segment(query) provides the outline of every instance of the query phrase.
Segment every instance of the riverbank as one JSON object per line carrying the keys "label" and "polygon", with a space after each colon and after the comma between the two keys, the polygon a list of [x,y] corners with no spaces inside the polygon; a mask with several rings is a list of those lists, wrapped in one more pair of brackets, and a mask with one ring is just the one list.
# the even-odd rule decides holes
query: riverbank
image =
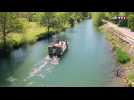
{"label": "riverbank", "polygon": [[[120,82],[124,82],[124,84],[126,83],[128,87],[131,83],[132,86],[132,80],[133,78],[134,80],[134,74],[131,76],[132,79],[129,78],[130,76],[130,73],[131,75],[134,71],[134,61],[133,48],[130,47],[132,46],[120,38],[116,35],[115,35],[114,31],[115,32],[114,30],[116,26],[117,31],[119,29],[116,25],[112,26],[109,24],[107,23],[105,24],[104,25],[100,27],[101,31],[103,31],[105,34],[106,40],[107,38],[108,42],[109,40],[112,47],[113,53],[116,59],[117,59],[117,57],[116,48],[120,48],[129,55],[130,59],[128,62],[123,64],[119,62],[116,62],[120,65],[116,67],[118,67],[116,71],[115,69],[115,71],[116,75],[115,75],[117,78],[116,74],[117,76],[118,73],[120,78],[122,81]],[[122,30],[121,27],[120,30]]]}
{"label": "riverbank", "polygon": [[[25,23],[24,27],[24,31],[20,33],[14,33],[16,32],[8,34],[7,35],[6,40],[7,38],[7,44],[8,52],[5,52],[4,48],[3,50],[3,42],[1,39],[0,44],[0,55],[3,55],[4,53],[8,54],[9,51],[10,53],[10,51],[21,47],[28,44],[34,44],[36,42],[45,38],[52,37],[50,36],[54,34],[52,33],[58,33],[65,30],[71,26],[67,24],[60,29],[59,32],[58,32],[57,31],[51,28],[49,31],[49,34],[48,31],[47,27],[41,26],[39,23],[35,22],[30,22],[26,21],[23,23]],[[0,38],[2,38],[2,35],[0,35]]]}
{"label": "riverbank", "polygon": [[[24,26],[24,31],[20,33],[14,33],[16,32],[8,34],[7,35],[7,44],[9,47],[10,48],[16,48],[22,46],[24,44],[30,44],[35,42],[40,38],[45,36],[49,33],[47,33],[47,28],[45,27],[40,26],[38,23],[34,22],[25,22],[26,24]],[[1,47],[3,45],[1,40],[0,43]]]}

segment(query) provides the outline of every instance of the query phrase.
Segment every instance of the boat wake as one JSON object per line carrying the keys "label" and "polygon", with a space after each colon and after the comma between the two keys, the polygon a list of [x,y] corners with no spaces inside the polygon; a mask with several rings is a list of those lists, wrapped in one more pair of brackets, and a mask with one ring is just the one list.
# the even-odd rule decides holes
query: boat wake
{"label": "boat wake", "polygon": [[[54,57],[54,58],[50,58],[49,56],[47,56],[41,61],[41,64],[39,65],[39,67],[36,67],[32,69],[32,71],[29,76],[27,77],[27,79],[33,78],[31,78],[38,75],[41,76],[40,72],[45,68],[46,68],[46,71],[50,72],[50,69],[52,69],[52,68],[49,68],[49,67],[52,64],[52,65],[56,65],[59,64],[59,58]],[[48,65],[49,65],[49,66]],[[47,67],[48,66],[48,67]]]}

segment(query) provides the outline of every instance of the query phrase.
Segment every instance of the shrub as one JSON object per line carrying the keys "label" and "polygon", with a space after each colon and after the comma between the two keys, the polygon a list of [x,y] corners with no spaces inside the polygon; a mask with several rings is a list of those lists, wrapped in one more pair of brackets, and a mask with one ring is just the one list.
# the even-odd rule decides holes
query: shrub
{"label": "shrub", "polygon": [[130,59],[127,53],[120,49],[121,48],[116,48],[116,53],[118,62],[122,63],[123,64],[127,63]]}

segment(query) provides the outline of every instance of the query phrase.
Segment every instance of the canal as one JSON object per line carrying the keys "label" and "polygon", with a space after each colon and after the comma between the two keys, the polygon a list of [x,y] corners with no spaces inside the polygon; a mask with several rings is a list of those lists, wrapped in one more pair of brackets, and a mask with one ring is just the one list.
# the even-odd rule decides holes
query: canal
{"label": "canal", "polygon": [[43,68],[42,69],[38,74],[32,77],[29,77],[30,73],[32,72],[33,68],[38,68],[42,63],[43,59],[47,56],[47,52],[48,40],[43,40],[31,45],[14,50],[8,58],[6,58],[0,59],[0,86],[35,86],[39,87],[50,86],[61,86],[66,87],[70,86],[83,87],[89,86],[93,87],[100,86],[107,86],[112,81],[113,77],[113,69],[115,68],[116,64],[114,57],[113,57],[111,49],[107,41],[104,37],[104,33],[96,32],[93,25],[92,20],[86,20],[74,26],[74,27],[69,29],[64,32],[62,32],[59,34],[65,37],[69,40],[69,48],[67,52],[62,59],[58,65],[48,65]]}

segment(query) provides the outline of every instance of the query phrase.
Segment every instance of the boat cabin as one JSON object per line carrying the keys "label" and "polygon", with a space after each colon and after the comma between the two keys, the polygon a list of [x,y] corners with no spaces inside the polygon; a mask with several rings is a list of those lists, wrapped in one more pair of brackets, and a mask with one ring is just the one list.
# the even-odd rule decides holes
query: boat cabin
{"label": "boat cabin", "polygon": [[58,57],[60,57],[64,54],[68,47],[68,44],[66,40],[61,40],[63,41],[57,41],[57,42],[50,45],[49,44],[48,51],[50,58],[55,57],[53,56]]}

